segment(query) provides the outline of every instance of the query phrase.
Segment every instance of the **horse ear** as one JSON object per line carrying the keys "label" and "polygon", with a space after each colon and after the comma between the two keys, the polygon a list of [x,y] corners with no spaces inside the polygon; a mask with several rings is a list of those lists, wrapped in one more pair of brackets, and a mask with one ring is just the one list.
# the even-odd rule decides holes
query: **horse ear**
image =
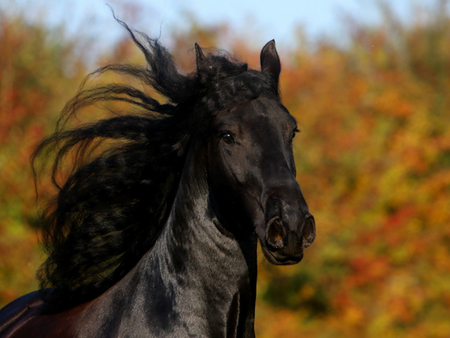
{"label": "horse ear", "polygon": [[278,89],[278,85],[279,77],[281,70],[281,65],[279,57],[276,48],[275,44],[275,40],[271,40],[264,46],[262,50],[260,55],[261,71],[271,74],[276,84]]}
{"label": "horse ear", "polygon": [[196,60],[197,70],[202,69],[204,64],[205,58],[205,56],[200,46],[196,43],[195,42],[195,46]]}

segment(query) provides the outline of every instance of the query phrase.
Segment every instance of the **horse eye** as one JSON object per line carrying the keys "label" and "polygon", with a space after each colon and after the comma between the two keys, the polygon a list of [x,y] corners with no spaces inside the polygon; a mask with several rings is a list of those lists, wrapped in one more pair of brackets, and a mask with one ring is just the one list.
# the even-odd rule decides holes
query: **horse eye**
{"label": "horse eye", "polygon": [[299,131],[299,129],[297,128],[295,128],[292,133],[292,139],[294,139],[296,135]]}
{"label": "horse eye", "polygon": [[234,143],[234,139],[230,132],[225,132],[221,134],[220,133],[220,137],[225,143],[230,144]]}

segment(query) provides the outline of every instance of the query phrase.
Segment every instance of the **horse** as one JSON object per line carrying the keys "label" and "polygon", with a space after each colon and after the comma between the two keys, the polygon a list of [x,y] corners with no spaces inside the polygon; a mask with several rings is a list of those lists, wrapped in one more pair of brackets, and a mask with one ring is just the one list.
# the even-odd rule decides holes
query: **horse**
{"label": "horse", "polygon": [[[271,263],[279,265],[295,264],[301,261],[305,250],[315,239],[315,223],[296,179],[292,140],[298,131],[296,120],[282,104],[279,93],[280,59],[273,39],[261,49],[259,71],[223,52],[206,52],[195,43],[195,71],[182,74],[170,53],[158,41],[132,29],[118,19],[145,57],[146,65],[112,64],[101,68],[88,76],[76,95],[63,109],[55,132],[39,144],[32,158],[33,162],[39,154],[52,152],[51,177],[58,190],[42,217],[43,242],[49,256],[38,272],[40,289],[17,299],[0,310],[0,338],[35,337],[254,337],[258,238],[265,258]],[[152,94],[129,84],[113,83],[89,85],[87,80],[109,72],[132,77],[153,90]],[[81,110],[100,104],[112,113],[108,117],[75,126],[69,123]],[[106,106],[118,102],[129,107],[126,113]],[[72,167],[63,180],[61,174],[68,162]],[[164,99],[156,100],[154,92]]]}

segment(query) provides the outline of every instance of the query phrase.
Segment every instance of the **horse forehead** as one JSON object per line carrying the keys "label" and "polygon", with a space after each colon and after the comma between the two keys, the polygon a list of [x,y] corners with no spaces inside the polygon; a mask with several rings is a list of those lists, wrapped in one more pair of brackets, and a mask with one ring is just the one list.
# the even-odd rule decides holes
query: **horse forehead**
{"label": "horse forehead", "polygon": [[283,126],[290,122],[295,120],[293,118],[289,113],[277,100],[264,97],[260,97],[250,101],[236,107],[233,114],[236,119],[244,125],[248,125],[250,127],[254,126],[267,127],[272,127]]}

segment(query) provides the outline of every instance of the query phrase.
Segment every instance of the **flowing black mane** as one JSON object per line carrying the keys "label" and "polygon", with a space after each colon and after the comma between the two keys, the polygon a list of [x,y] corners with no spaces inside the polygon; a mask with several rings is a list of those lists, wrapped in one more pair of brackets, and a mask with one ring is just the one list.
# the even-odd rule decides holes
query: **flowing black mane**
{"label": "flowing black mane", "polygon": [[[258,97],[263,91],[277,96],[277,83],[269,74],[247,69],[247,64],[236,61],[225,55],[209,54],[197,62],[197,71],[186,75],[180,74],[172,57],[158,42],[141,33],[135,35],[124,22],[119,21],[128,31],[132,39],[145,56],[147,66],[137,66],[116,64],[103,67],[89,76],[111,72],[134,77],[164,96],[168,103],[162,104],[139,89],[126,85],[114,83],[89,87],[86,80],[78,93],[64,108],[56,132],[40,144],[33,156],[33,162],[39,154],[51,150],[55,152],[52,178],[59,191],[46,211],[44,217],[43,242],[49,256],[38,272],[42,290],[52,288],[45,298],[49,303],[69,305],[96,297],[123,277],[154,244],[166,221],[176,194],[186,154],[192,139],[209,132],[209,117],[215,112],[232,106],[236,103]],[[130,113],[120,114],[116,112],[109,118],[70,129],[67,122],[83,108],[108,101],[125,102],[130,105]],[[60,171],[67,161],[74,159],[75,166],[64,182],[59,183]],[[197,53],[202,53],[197,45]]]}

